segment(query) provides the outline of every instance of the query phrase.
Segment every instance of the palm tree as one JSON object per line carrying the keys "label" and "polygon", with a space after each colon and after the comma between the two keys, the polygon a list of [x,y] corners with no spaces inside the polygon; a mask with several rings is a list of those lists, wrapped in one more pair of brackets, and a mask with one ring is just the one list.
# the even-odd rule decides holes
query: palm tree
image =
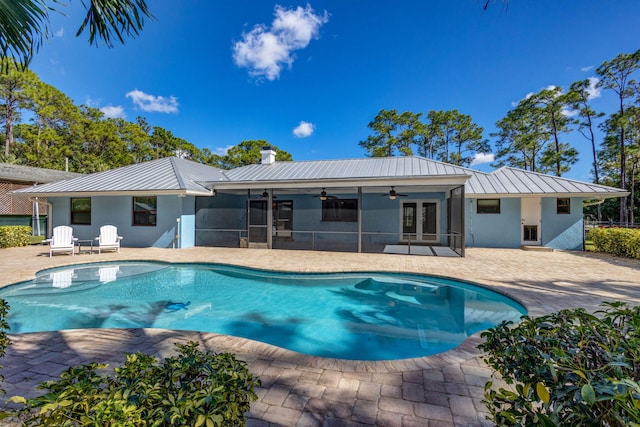
{"label": "palm tree", "polygon": [[[22,68],[26,68],[33,56],[38,50],[42,42],[43,38],[47,39],[49,32],[49,13],[58,11],[54,7],[63,4],[58,0],[0,0],[0,42],[1,58],[11,58]],[[113,42],[116,38],[123,44],[125,36],[133,37],[139,34],[143,27],[145,17],[153,19],[145,0],[81,0],[87,12],[85,17],[76,34],[78,37],[87,27],[89,31],[89,43],[93,45],[101,41],[108,47],[113,47]]]}

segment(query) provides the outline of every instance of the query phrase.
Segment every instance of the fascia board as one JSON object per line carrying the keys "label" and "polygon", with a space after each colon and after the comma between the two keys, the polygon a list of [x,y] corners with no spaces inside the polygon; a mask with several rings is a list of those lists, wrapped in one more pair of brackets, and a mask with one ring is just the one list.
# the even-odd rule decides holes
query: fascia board
{"label": "fascia board", "polygon": [[26,191],[12,193],[13,196],[24,197],[77,197],[110,196],[161,196],[165,195],[186,196],[210,196],[213,194],[209,191],[205,191],[165,190],[146,190],[142,191],[113,191],[91,192],[24,192]]}
{"label": "fascia board", "polygon": [[558,192],[556,193],[520,193],[516,194],[512,193],[504,194],[499,193],[491,194],[481,194],[465,193],[465,199],[484,199],[507,198],[522,198],[545,197],[572,197],[595,198],[603,199],[629,196],[630,192],[611,192],[603,193],[599,192],[571,193]]}
{"label": "fascia board", "polygon": [[266,188],[273,189],[293,189],[298,188],[303,189],[323,187],[329,188],[334,187],[358,187],[403,186],[428,185],[439,186],[464,185],[471,175],[447,175],[449,176],[411,178],[403,177],[392,178],[388,177],[360,179],[334,179],[283,181],[281,180],[259,181],[225,182],[207,182],[206,184],[218,190],[262,189]]}

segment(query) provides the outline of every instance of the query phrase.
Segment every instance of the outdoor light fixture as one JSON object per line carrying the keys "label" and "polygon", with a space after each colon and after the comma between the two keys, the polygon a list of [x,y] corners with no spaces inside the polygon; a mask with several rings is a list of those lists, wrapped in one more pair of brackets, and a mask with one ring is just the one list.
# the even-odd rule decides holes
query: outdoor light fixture
{"label": "outdoor light fixture", "polygon": [[266,189],[265,189],[263,193],[262,194],[262,198],[268,198],[269,196],[269,194]]}
{"label": "outdoor light fixture", "polygon": [[397,197],[405,197],[408,195],[406,194],[401,194],[397,193],[394,187],[395,186],[391,186],[391,190],[389,191],[388,196],[390,200],[396,200]]}
{"label": "outdoor light fixture", "polygon": [[327,194],[324,188],[323,188],[320,194],[320,200],[322,201],[326,201],[328,197],[327,198]]}

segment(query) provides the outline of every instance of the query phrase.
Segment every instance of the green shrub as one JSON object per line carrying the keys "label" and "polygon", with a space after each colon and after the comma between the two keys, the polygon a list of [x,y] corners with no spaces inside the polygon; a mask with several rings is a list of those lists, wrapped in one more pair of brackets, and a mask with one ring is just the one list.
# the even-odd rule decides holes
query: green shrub
{"label": "green shrub", "polygon": [[107,366],[95,363],[73,367],[62,373],[60,380],[43,383],[38,387],[48,391],[43,396],[28,400],[21,397],[12,397],[12,401],[25,404],[19,414],[27,426],[229,426],[245,426],[245,413],[250,409],[250,402],[257,399],[253,388],[261,383],[249,373],[245,363],[236,359],[233,354],[225,353],[215,354],[198,350],[196,341],[185,345],[177,344],[179,355],[165,359],[160,365],[154,357],[142,353],[128,354],[123,366],[115,369],[113,375],[99,375],[96,371]]}
{"label": "green shrub", "polygon": [[29,244],[32,233],[32,228],[29,226],[0,226],[0,248],[14,247],[25,246]]}
{"label": "green shrub", "polygon": [[625,303],[605,303],[606,309],[590,314],[583,309],[563,310],[557,313],[537,318],[526,317],[516,326],[504,323],[482,333],[485,342],[478,347],[487,353],[484,361],[499,373],[511,389],[494,389],[491,381],[485,387],[485,402],[490,414],[489,419],[501,426],[640,426],[640,312],[640,307],[629,308]]}
{"label": "green shrub", "polygon": [[593,241],[596,251],[610,254],[616,256],[620,256],[640,259],[640,230],[636,229],[620,228],[594,228],[589,231],[589,238]]}
{"label": "green shrub", "polygon": [[[8,304],[4,299],[0,298],[0,358],[4,356],[6,352],[6,348],[12,343],[7,336],[6,332],[9,328],[9,325],[6,319],[10,306]],[[0,373],[0,382],[4,380],[4,378]],[[4,394],[4,390],[0,389],[0,393]],[[1,364],[0,368],[2,368]]]}

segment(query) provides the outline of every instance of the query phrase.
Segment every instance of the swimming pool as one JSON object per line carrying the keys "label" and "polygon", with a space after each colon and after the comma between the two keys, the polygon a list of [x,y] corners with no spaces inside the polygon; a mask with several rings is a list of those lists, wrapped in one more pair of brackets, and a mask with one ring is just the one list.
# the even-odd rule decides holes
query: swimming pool
{"label": "swimming pool", "polygon": [[23,282],[0,289],[0,297],[8,301],[11,308],[7,319],[13,334],[83,328],[157,328],[211,332],[248,338],[310,355],[356,360],[394,360],[432,355],[458,347],[468,336],[507,320],[518,321],[526,311],[520,304],[502,295],[478,286],[446,278],[408,274],[368,273],[284,273],[213,264],[173,264],[154,262],[120,262],[77,265],[41,271],[33,281]]}

